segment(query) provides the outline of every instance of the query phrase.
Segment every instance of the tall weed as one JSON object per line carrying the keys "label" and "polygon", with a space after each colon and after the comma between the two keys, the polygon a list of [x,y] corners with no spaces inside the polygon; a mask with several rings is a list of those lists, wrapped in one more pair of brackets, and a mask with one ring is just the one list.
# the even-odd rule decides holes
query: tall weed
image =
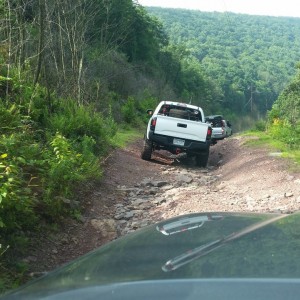
{"label": "tall weed", "polygon": [[0,209],[0,227],[2,227],[4,232],[8,233],[12,230],[14,231],[30,227],[36,222],[37,218],[34,213],[33,208],[36,199],[30,185],[34,176],[32,169],[37,167],[35,162],[34,153],[37,154],[38,149],[36,149],[35,145],[29,137],[26,138],[26,133],[16,133],[11,135],[2,135],[0,141],[0,200],[1,204]]}
{"label": "tall weed", "polygon": [[121,108],[121,112],[123,117],[123,122],[124,120],[127,124],[136,125],[138,120],[136,112],[137,103],[135,99],[133,97],[129,97],[126,102],[125,102]]}
{"label": "tall weed", "polygon": [[275,119],[272,124],[268,126],[268,132],[273,138],[285,143],[290,149],[296,149],[294,150],[300,149],[300,123],[295,126],[286,121],[283,121],[279,119]]}
{"label": "tall weed", "polygon": [[18,108],[16,104],[5,105],[1,100],[0,103],[0,125],[1,131],[3,134],[9,132],[11,132],[17,128],[21,125],[21,117]]}
{"label": "tall weed", "polygon": [[132,97],[129,97],[126,102],[125,102],[121,108],[121,112],[123,117],[123,122],[124,122],[132,126],[140,126],[146,123],[147,123],[149,117],[146,113],[147,109],[155,109],[159,101],[156,98],[149,96],[144,98],[144,99],[139,101]]}
{"label": "tall weed", "polygon": [[101,113],[97,112],[90,106],[85,107],[79,106],[73,101],[67,101],[61,103],[60,111],[52,115],[49,119],[49,130],[52,132],[59,132],[65,137],[76,141],[81,142],[85,136],[91,137],[95,142],[93,149],[95,154],[99,155],[104,153],[107,151],[109,144],[109,138],[113,136],[116,133],[117,129],[116,125],[109,115],[105,119]]}
{"label": "tall weed", "polygon": [[[94,143],[92,139],[85,136],[80,146],[74,146],[72,142],[59,133],[57,132],[50,142],[50,146],[51,148],[44,152],[44,159],[47,163],[47,170],[44,175],[44,191],[43,198],[40,209],[43,210],[43,215],[52,220],[61,218],[62,216],[70,213],[70,202],[69,198],[73,199],[75,187],[79,184],[91,178],[98,177],[101,173],[99,170],[100,166],[95,155],[92,154],[91,149]],[[81,150],[81,153],[76,151],[76,147]]]}

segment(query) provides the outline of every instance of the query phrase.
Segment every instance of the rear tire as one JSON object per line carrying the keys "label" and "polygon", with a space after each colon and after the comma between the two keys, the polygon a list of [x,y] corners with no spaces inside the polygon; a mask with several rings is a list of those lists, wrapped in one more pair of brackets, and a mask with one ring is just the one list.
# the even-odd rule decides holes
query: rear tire
{"label": "rear tire", "polygon": [[196,165],[200,167],[206,167],[208,162],[209,154],[209,150],[208,150],[205,152],[201,153],[196,156]]}
{"label": "rear tire", "polygon": [[143,149],[141,153],[141,157],[143,160],[147,160],[147,161],[151,160],[152,151],[153,147],[153,143],[147,139],[146,140],[145,138],[144,143]]}

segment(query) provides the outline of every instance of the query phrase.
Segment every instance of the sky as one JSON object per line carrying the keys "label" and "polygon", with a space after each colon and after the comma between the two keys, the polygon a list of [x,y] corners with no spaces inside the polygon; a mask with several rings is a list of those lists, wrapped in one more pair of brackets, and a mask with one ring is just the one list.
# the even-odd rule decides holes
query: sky
{"label": "sky", "polygon": [[231,0],[138,0],[138,3],[144,6],[156,6],[172,8],[180,8],[193,9],[203,11],[207,11],[230,12],[238,13],[255,15],[278,16],[300,17],[300,4],[299,0]]}

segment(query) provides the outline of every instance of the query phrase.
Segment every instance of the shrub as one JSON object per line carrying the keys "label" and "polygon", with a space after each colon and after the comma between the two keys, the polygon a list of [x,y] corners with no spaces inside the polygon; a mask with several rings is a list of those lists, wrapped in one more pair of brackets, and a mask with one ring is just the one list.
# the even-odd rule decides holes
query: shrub
{"label": "shrub", "polygon": [[140,115],[140,119],[141,119],[143,123],[147,123],[149,119],[149,115],[147,115],[146,111],[149,109],[155,109],[159,101],[158,99],[150,96],[149,96],[138,102],[138,106],[137,109]]}
{"label": "shrub", "polygon": [[146,113],[147,109],[155,109],[159,101],[155,98],[150,96],[146,96],[143,100],[138,101],[132,97],[129,97],[125,103],[121,108],[122,118],[126,123],[127,124],[134,126],[139,126],[144,124],[148,122],[149,117]]}
{"label": "shrub", "polygon": [[22,120],[26,120],[21,114],[16,104],[9,105],[5,106],[3,102],[0,102],[0,118],[6,125],[0,138],[0,224],[1,230],[5,235],[9,235],[11,231],[16,231],[32,226],[37,220],[37,216],[35,216],[33,209],[36,198],[30,186],[32,178],[36,176],[31,171],[38,168],[37,160],[40,155],[40,146],[34,141],[34,137],[32,127]]}
{"label": "shrub", "polygon": [[273,138],[283,142],[289,147],[292,149],[299,149],[300,147],[300,125],[298,124],[297,126],[293,126],[286,121],[283,121],[279,119],[275,119],[272,124],[268,127],[268,132]]}
{"label": "shrub", "polygon": [[136,125],[137,121],[136,108],[136,102],[134,98],[133,97],[129,97],[125,103],[121,108],[121,112],[123,117],[123,119],[127,124]]}
{"label": "shrub", "polygon": [[17,106],[15,104],[9,105],[11,106],[4,105],[4,103],[0,101],[0,120],[1,132],[4,133],[11,132],[17,128],[21,123],[21,117],[18,110]]}
{"label": "shrub", "polygon": [[[43,193],[42,198],[37,206],[38,212],[51,221],[58,219],[65,215],[70,215],[72,211],[69,198],[74,199],[74,192],[79,183],[83,183],[89,179],[101,176],[99,160],[92,152],[92,148],[96,142],[90,137],[84,136],[81,142],[74,143],[59,133],[55,134],[49,144],[50,148],[48,148],[44,151],[43,155],[46,166],[43,176]],[[74,209],[78,209],[80,207],[74,207]],[[75,203],[75,201],[70,202]]]}
{"label": "shrub", "polygon": [[60,110],[49,118],[49,129],[51,133],[59,132],[68,139],[72,139],[81,142],[84,136],[91,137],[95,142],[93,149],[95,155],[104,154],[107,150],[109,142],[109,138],[116,134],[117,128],[115,123],[109,114],[105,119],[101,113],[95,111],[92,106],[79,106],[73,101],[61,102]]}
{"label": "shrub", "polygon": [[258,121],[255,123],[255,130],[264,132],[266,129],[266,122],[262,120]]}

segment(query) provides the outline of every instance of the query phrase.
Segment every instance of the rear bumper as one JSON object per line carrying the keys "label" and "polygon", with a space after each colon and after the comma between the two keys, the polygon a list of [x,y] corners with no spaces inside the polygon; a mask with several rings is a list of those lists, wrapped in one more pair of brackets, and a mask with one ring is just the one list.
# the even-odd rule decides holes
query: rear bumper
{"label": "rear bumper", "polygon": [[224,134],[212,134],[212,137],[210,138],[215,139],[223,139],[227,136]]}
{"label": "rear bumper", "polygon": [[[149,140],[153,142],[157,148],[159,148],[169,150],[180,149],[183,151],[194,153],[204,152],[208,151],[211,144],[211,140],[206,140],[205,142],[195,141],[186,139],[183,141],[185,141],[183,146],[178,145],[173,143],[176,137],[172,137],[168,136],[154,134],[151,130],[149,133]],[[180,138],[178,138],[182,140],[184,139]]]}

